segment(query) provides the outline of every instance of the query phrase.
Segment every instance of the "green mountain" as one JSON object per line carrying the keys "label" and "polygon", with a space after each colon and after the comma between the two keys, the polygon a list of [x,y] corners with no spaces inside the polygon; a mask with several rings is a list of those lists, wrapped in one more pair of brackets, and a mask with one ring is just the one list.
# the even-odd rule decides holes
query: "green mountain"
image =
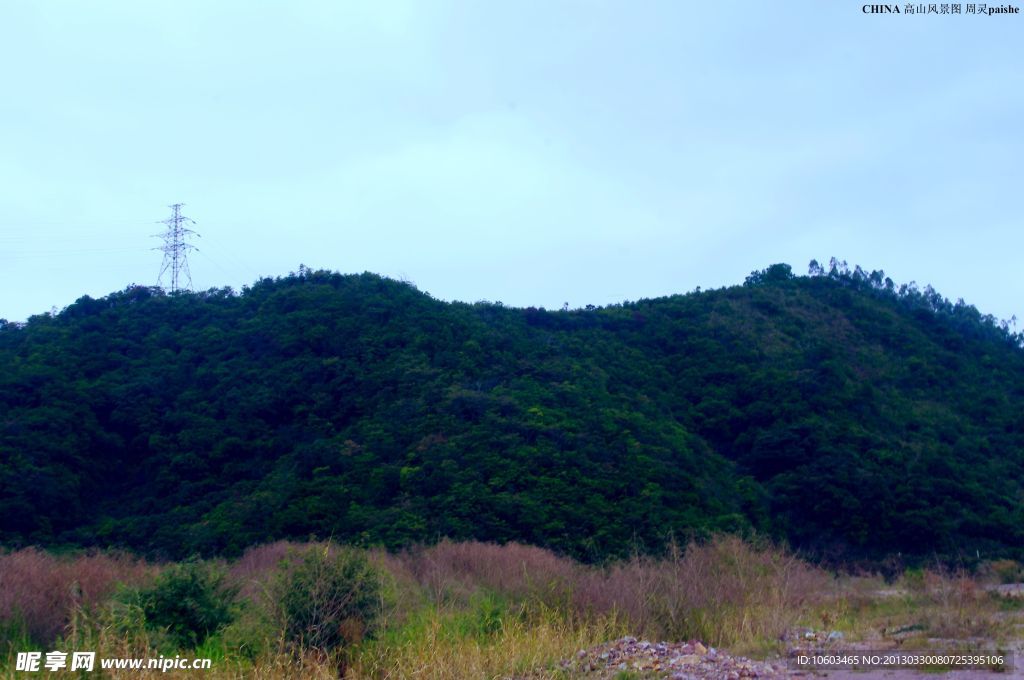
{"label": "green mountain", "polygon": [[138,286],[98,299],[84,297],[58,314],[34,316],[22,325],[0,321],[0,540],[5,544],[116,544],[167,556],[237,552],[248,544],[283,537],[332,536],[338,540],[395,546],[442,537],[525,541],[591,560],[658,547],[669,537],[752,529],[787,539],[795,546],[834,559],[874,559],[893,554],[970,558],[1024,553],[1024,338],[965,304],[833,261],[828,271],[812,262],[810,277],[794,277],[786,264],[751,274],[744,285],[605,307],[563,311],[441,302],[407,284],[376,276],[310,271],[259,281],[237,294],[228,289],[170,295]]}

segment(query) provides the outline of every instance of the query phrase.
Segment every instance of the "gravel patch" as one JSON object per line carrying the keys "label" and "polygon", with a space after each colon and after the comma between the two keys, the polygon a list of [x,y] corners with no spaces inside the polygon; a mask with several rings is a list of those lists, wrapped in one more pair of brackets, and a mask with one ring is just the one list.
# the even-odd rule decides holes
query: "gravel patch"
{"label": "gravel patch", "polygon": [[564,670],[589,678],[613,678],[625,671],[641,677],[668,678],[672,680],[739,680],[743,678],[785,678],[810,675],[806,673],[794,673],[784,661],[756,661],[726,653],[696,641],[674,643],[642,641],[629,636],[580,651],[573,658],[562,661],[560,665]]}

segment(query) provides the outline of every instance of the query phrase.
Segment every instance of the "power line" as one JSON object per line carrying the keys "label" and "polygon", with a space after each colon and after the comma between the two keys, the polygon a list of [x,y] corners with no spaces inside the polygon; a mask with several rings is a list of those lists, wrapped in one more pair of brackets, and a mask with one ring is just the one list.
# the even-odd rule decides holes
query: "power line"
{"label": "power line", "polygon": [[235,271],[235,275],[241,275],[240,278],[247,279],[250,275],[258,280],[263,276],[251,267],[248,262],[241,258],[236,256],[232,250],[212,236],[208,235],[205,238],[208,245],[203,254],[209,258],[211,248],[215,251],[214,254],[223,261],[231,266]]}
{"label": "power line", "polygon": [[185,226],[186,223],[196,224],[192,219],[181,215],[181,208],[184,204],[179,203],[169,206],[172,210],[172,216],[160,222],[168,227],[164,234],[153,235],[163,238],[164,242],[162,246],[153,250],[160,250],[165,254],[157,281],[157,285],[161,286],[165,273],[170,272],[170,292],[175,292],[183,288],[191,290],[192,284],[187,258],[187,253],[191,250],[199,250],[185,240],[190,236],[199,234]]}

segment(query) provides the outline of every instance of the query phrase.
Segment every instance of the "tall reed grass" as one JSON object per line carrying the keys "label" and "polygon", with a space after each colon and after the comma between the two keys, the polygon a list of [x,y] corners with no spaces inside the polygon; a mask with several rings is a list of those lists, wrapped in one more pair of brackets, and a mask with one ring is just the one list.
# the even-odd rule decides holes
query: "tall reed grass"
{"label": "tall reed grass", "polygon": [[[48,642],[64,631],[72,621],[73,613],[82,608],[92,608],[107,599],[119,585],[138,585],[153,577],[157,568],[128,554],[112,552],[106,553],[96,552],[70,556],[57,556],[31,547],[14,552],[0,553],[0,625],[7,624],[8,630],[19,629],[26,639],[41,643]],[[8,651],[0,647],[0,653]]]}
{"label": "tall reed grass", "polygon": [[[311,549],[328,552],[337,548],[328,544],[279,542],[253,547],[227,566],[227,579],[241,594],[237,617],[194,650],[175,650],[185,656],[214,658],[214,669],[203,677],[308,678],[345,676],[352,679],[560,677],[557,662],[586,647],[627,634],[650,639],[693,640],[738,651],[781,651],[781,640],[797,625],[840,626],[869,638],[908,625],[936,635],[988,634],[1001,606],[968,575],[926,571],[910,573],[894,587],[899,597],[881,597],[881,578],[838,578],[775,545],[721,535],[704,542],[670,546],[662,556],[639,556],[603,565],[585,565],[543,549],[524,545],[444,541],[395,553],[375,549],[362,553],[387,579],[379,593],[374,626],[354,636],[343,630],[344,644],[333,649],[313,649],[289,643],[275,589]],[[150,628],[138,608],[127,607],[116,589],[149,585],[162,567],[120,553],[91,553],[65,558],[30,548],[0,555],[0,673],[12,676],[14,653],[32,648],[94,650],[105,657],[144,657],[159,654],[168,637]],[[171,672],[160,677],[195,677],[195,672]],[[122,677],[156,677],[127,670]]]}

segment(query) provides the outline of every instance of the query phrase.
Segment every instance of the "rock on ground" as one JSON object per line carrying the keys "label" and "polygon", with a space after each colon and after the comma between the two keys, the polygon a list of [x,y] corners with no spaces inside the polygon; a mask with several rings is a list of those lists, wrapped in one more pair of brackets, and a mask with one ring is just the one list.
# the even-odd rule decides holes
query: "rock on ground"
{"label": "rock on ground", "polygon": [[619,673],[626,671],[648,676],[678,680],[739,680],[743,678],[788,678],[796,675],[783,661],[761,662],[731,655],[707,646],[698,641],[673,643],[640,641],[633,637],[626,637],[581,651],[571,659],[563,660],[560,665],[564,670],[596,678],[613,678]]}

